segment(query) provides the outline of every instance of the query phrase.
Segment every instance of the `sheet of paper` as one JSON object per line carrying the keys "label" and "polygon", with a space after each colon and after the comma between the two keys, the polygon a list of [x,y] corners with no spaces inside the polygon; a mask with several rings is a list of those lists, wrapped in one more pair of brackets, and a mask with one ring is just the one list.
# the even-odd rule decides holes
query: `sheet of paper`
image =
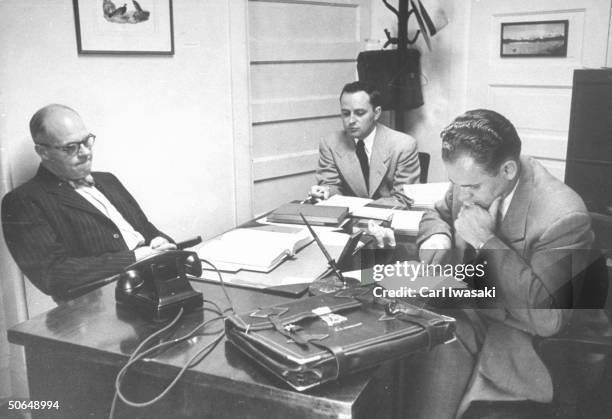
{"label": "sheet of paper", "polygon": [[408,234],[414,234],[418,233],[420,221],[425,211],[394,211],[393,219],[391,225],[394,230]]}
{"label": "sheet of paper", "polygon": [[417,184],[411,184],[403,185],[403,190],[406,195],[414,200],[413,207],[433,209],[436,202],[444,198],[445,194],[450,186],[450,182],[435,182],[437,183]]}
{"label": "sheet of paper", "polygon": [[325,246],[339,246],[344,247],[348,241],[351,235],[345,233],[329,231],[322,231],[324,232],[317,233],[317,235],[321,241]]}
{"label": "sheet of paper", "polygon": [[361,218],[365,218],[381,220],[385,220],[389,218],[396,211],[391,209],[386,208],[370,207],[361,207],[356,209],[352,214],[352,216]]}
{"label": "sheet of paper", "polygon": [[357,208],[364,206],[374,201],[372,199],[355,197],[339,195],[334,195],[327,200],[321,201],[315,205],[328,206],[335,206],[348,207],[351,213]]}

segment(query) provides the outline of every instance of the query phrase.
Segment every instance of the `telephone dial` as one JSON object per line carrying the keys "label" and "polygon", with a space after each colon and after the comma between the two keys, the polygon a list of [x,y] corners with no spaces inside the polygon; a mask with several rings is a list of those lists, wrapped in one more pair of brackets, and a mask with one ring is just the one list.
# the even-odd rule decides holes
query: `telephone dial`
{"label": "telephone dial", "polygon": [[182,307],[186,312],[203,306],[203,295],[193,289],[189,281],[190,276],[200,277],[202,270],[201,262],[196,252],[178,250],[172,250],[150,256],[127,267],[119,277],[115,291],[116,304],[132,307],[146,317],[155,321],[163,321],[172,318]]}

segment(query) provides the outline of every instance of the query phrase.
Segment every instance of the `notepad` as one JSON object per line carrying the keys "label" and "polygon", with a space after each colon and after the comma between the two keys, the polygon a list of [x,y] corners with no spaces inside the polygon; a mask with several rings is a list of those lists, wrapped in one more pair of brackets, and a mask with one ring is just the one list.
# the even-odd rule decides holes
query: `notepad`
{"label": "notepad", "polygon": [[203,244],[197,251],[199,257],[212,263],[220,270],[228,272],[236,272],[240,270],[245,270],[261,272],[269,272],[277,266],[288,257],[292,256],[303,247],[311,242],[312,238],[305,228],[296,228],[280,226],[265,226],[269,228],[240,228],[230,231]]}
{"label": "notepad", "polygon": [[301,212],[311,225],[318,225],[339,226],[345,220],[348,215],[348,207],[332,206],[323,206],[296,204],[289,203],[281,206],[268,215],[267,220],[271,222],[280,223],[303,224],[303,220],[300,216]]}
{"label": "notepad", "polygon": [[436,182],[438,183],[416,184],[409,184],[403,185],[404,194],[414,200],[412,208],[427,209],[433,209],[436,202],[443,199],[450,186],[450,182]]}

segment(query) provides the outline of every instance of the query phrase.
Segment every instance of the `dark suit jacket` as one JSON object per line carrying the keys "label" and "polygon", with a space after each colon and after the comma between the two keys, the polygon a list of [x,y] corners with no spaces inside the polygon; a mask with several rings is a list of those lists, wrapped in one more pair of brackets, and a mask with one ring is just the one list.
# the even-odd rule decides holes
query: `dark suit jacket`
{"label": "dark suit jacket", "polygon": [[[571,316],[571,300],[579,285],[580,273],[590,261],[590,249],[594,239],[590,223],[590,216],[581,198],[572,190],[545,170],[541,164],[530,158],[522,158],[519,182],[507,212],[495,237],[485,244],[482,254],[487,263],[485,286],[496,287],[498,299],[485,310],[479,311],[488,325],[473,377],[462,405],[462,412],[472,400],[511,400],[528,399],[540,402],[549,402],[552,398],[552,385],[549,373],[533,349],[532,340],[533,335],[548,336],[555,334],[567,326]],[[453,225],[462,204],[457,198],[459,189],[451,186],[444,199],[436,204],[436,211],[427,213],[421,221],[418,245],[434,233],[442,233],[451,237],[456,251],[467,250],[472,247],[455,233]]]}
{"label": "dark suit jacket", "polygon": [[369,191],[366,185],[356,153],[354,139],[347,137],[344,131],[338,132],[321,141],[319,149],[319,164],[316,174],[317,184],[330,186],[330,195],[337,194],[377,199],[391,196],[394,190],[402,191],[401,186],[405,184],[418,183],[420,172],[416,140],[408,135],[388,128],[381,124],[377,124],[370,162],[369,181]]}
{"label": "dark suit jacket", "polygon": [[[6,195],[2,202],[2,222],[5,239],[10,252],[23,272],[37,288],[57,299],[64,299],[68,290],[80,285],[115,274],[135,261],[134,252],[129,250],[115,224],[75,191],[71,186],[40,166],[36,175],[30,180]],[[94,171],[93,176],[97,187],[133,227],[143,235],[147,243],[156,236],[167,237],[151,224],[135,200],[113,174]]]}

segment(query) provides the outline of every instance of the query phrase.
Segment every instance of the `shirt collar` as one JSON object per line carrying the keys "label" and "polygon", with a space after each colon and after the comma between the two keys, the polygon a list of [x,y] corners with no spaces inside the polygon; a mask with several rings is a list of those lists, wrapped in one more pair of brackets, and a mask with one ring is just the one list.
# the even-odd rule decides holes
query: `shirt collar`
{"label": "shirt collar", "polygon": [[[368,156],[372,154],[371,153],[375,136],[376,132],[376,125],[374,128],[368,136],[363,140],[364,142],[364,147]],[[355,146],[359,140],[358,138],[354,138]]]}
{"label": "shirt collar", "polygon": [[90,174],[85,177],[81,179],[68,180],[67,182],[75,189],[82,187],[91,187],[95,186],[95,182],[92,175]]}
{"label": "shirt collar", "polygon": [[519,181],[517,181],[510,193],[503,199],[501,205],[500,210],[502,218],[505,217],[515,192],[519,183]]}

